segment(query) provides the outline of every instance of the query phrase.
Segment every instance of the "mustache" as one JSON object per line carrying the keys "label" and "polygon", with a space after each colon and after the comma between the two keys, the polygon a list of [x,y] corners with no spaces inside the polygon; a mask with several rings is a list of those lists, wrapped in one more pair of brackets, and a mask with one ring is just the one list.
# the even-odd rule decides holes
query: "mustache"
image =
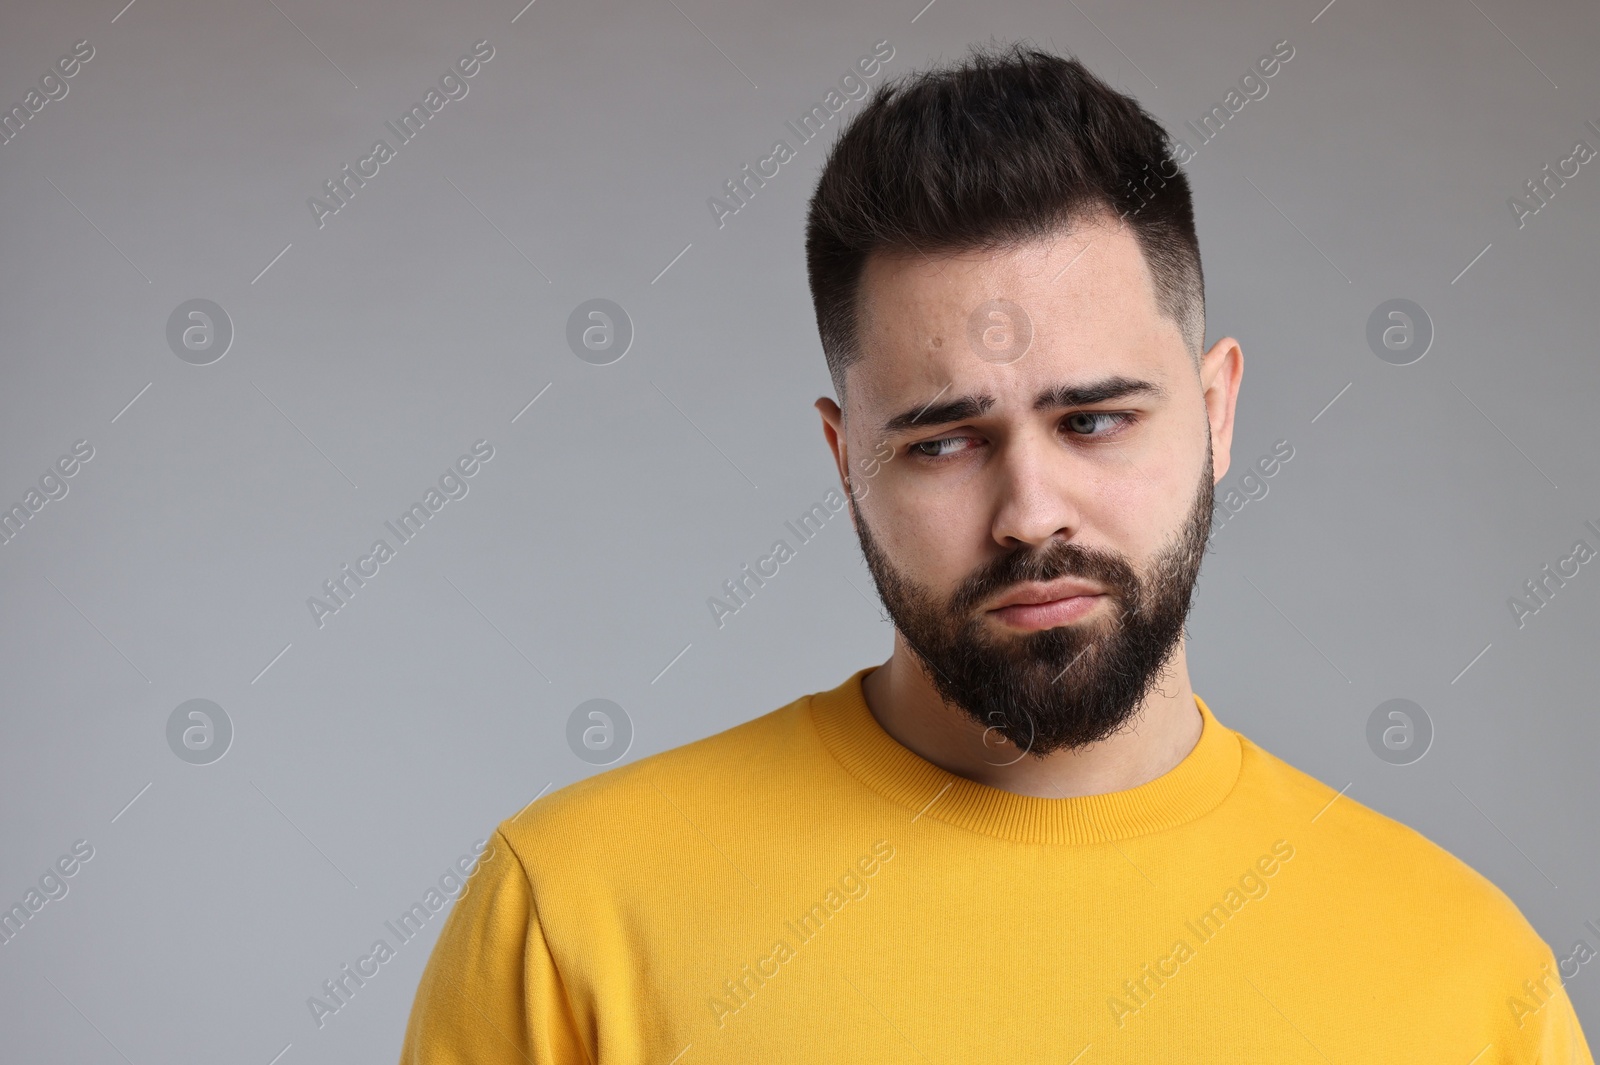
{"label": "mustache", "polygon": [[[1053,540],[1042,550],[1023,545],[988,562],[965,580],[950,600],[950,607],[956,614],[967,615],[983,603],[1017,585],[1032,582],[1046,582],[1068,576],[1099,583],[1130,612],[1141,609],[1145,583],[1130,562],[1119,553],[1094,549],[1069,540]],[[1202,554],[1208,542],[1214,498],[1213,466],[1208,448],[1205,466],[1187,521],[1161,556],[1168,563],[1186,551]],[[1152,587],[1165,582],[1167,575],[1163,564],[1158,564],[1148,576]]]}
{"label": "mustache", "polygon": [[1033,582],[1046,582],[1064,577],[1074,577],[1099,583],[1105,586],[1110,594],[1126,602],[1138,583],[1137,574],[1123,558],[1112,553],[1093,550],[1072,542],[1058,541],[1043,551],[1022,547],[992,560],[967,579],[953,598],[952,604],[958,612],[967,612],[1013,586]]}

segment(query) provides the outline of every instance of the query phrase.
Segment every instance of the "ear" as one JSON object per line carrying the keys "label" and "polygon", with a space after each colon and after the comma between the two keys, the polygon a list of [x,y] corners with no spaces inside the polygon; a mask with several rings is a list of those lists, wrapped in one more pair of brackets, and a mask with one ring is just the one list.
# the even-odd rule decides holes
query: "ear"
{"label": "ear", "polygon": [[[853,498],[850,487],[848,445],[844,430],[842,410],[832,398],[824,396],[819,398],[814,405],[821,415],[824,435],[834,456],[846,500],[851,502]],[[853,502],[849,509],[851,520],[854,525],[854,507]]]}
{"label": "ear", "polygon": [[1211,435],[1214,478],[1218,484],[1228,471],[1231,461],[1231,446],[1237,397],[1243,374],[1243,357],[1238,342],[1229,335],[1220,339],[1201,357],[1200,380]]}

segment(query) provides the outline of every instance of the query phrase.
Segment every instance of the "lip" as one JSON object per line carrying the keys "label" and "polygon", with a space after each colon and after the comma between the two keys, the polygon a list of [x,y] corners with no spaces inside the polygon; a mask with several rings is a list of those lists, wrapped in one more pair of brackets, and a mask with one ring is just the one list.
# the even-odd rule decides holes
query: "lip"
{"label": "lip", "polygon": [[1038,604],[1028,603],[1010,605],[990,611],[991,615],[1014,627],[1030,631],[1036,631],[1074,623],[1088,615],[1106,595],[1091,595],[1071,596]]}
{"label": "lip", "polygon": [[1082,597],[1094,597],[1104,594],[1104,589],[1089,582],[1067,578],[1045,583],[1032,583],[1015,588],[990,607],[991,612],[1014,606],[1040,605]]}
{"label": "lip", "polygon": [[1064,579],[1043,584],[1035,583],[1014,589],[987,612],[1010,626],[1029,631],[1037,631],[1073,623],[1088,615],[1107,594],[1088,582]]}

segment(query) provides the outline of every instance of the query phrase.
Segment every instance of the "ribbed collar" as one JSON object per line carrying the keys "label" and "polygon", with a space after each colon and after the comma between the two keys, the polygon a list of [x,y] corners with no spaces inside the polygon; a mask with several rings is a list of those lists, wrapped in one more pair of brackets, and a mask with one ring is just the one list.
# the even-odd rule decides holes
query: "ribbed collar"
{"label": "ribbed collar", "polygon": [[863,696],[862,679],[876,667],[864,667],[835,689],[811,695],[808,706],[820,738],[842,767],[874,791],[915,813],[983,834],[1024,843],[1057,844],[1092,844],[1124,839],[1165,830],[1196,819],[1219,805],[1237,782],[1242,757],[1238,734],[1218,722],[1202,698],[1194,696],[1203,719],[1202,733],[1193,751],[1164,775],[1131,789],[1082,797],[1046,798],[1018,794],[959,777],[923,759],[890,736],[872,715]]}

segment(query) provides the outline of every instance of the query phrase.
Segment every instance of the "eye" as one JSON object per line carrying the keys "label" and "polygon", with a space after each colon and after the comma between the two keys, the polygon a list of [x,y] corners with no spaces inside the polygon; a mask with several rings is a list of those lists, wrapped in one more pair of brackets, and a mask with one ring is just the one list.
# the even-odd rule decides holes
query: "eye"
{"label": "eye", "polygon": [[[1103,437],[1113,435],[1116,429],[1134,420],[1134,414],[1122,412],[1081,411],[1068,415],[1063,422],[1074,435]],[[1095,426],[1103,424],[1102,419],[1113,420],[1113,432],[1094,433]]]}
{"label": "eye", "polygon": [[[1133,412],[1079,411],[1065,416],[1063,423],[1071,434],[1089,440],[1108,439],[1118,434],[1138,418]],[[981,438],[964,435],[954,435],[927,441],[916,442],[906,446],[907,453],[926,462],[936,463],[982,445]],[[1106,431],[1094,431],[1109,426]]]}
{"label": "eye", "polygon": [[952,436],[934,440],[917,442],[908,446],[908,451],[914,455],[929,459],[937,459],[947,457],[959,449],[953,446],[947,448],[946,445],[956,445],[964,441],[969,441],[975,438],[964,436]]}

